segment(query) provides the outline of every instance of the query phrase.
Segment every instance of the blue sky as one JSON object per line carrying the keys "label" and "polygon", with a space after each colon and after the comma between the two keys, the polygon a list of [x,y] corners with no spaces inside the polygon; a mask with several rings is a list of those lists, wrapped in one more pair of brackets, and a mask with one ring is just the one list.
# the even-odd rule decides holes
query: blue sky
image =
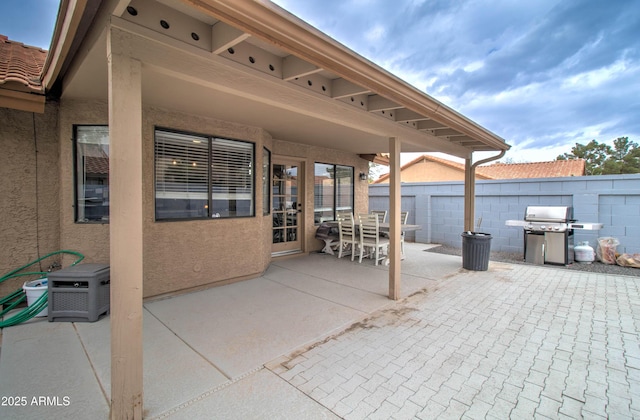
{"label": "blue sky", "polygon": [[[518,0],[275,0],[276,3],[365,57],[504,138],[513,148],[505,157],[517,162],[552,160],[558,155],[570,151],[575,142],[585,144],[593,139],[607,143],[620,136],[628,136],[633,141],[640,142],[640,2],[636,0],[538,0],[525,2]],[[48,48],[59,0],[3,0],[0,18],[0,33],[25,44]]]}
{"label": "blue sky", "polygon": [[46,50],[49,49],[51,39],[60,1],[58,0],[1,0],[0,25],[0,34],[7,36],[11,40],[20,42],[27,45],[36,46]]}

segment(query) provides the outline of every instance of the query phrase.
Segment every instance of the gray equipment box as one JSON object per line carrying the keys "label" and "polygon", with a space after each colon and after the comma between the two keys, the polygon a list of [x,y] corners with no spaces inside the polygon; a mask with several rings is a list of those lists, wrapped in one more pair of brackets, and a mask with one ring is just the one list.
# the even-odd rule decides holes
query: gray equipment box
{"label": "gray equipment box", "polygon": [[110,266],[102,264],[81,264],[56,271],[48,274],[48,321],[85,322],[96,322],[102,314],[108,313],[110,305]]}

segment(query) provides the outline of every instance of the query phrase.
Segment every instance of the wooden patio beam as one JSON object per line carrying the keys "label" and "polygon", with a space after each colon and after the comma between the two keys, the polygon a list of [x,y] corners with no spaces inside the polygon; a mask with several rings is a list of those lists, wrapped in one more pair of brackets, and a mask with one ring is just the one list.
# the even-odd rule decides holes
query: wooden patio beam
{"label": "wooden patio beam", "polygon": [[393,137],[389,139],[389,150],[390,154],[389,158],[390,166],[389,191],[390,199],[389,207],[390,211],[390,229],[389,233],[390,239],[389,260],[390,264],[389,269],[389,298],[393,300],[397,300],[401,298],[401,249],[400,245],[401,225],[401,168],[400,164],[401,142],[399,138]]}
{"label": "wooden patio beam", "polygon": [[143,409],[143,342],[142,338],[143,316],[143,263],[142,130],[142,67],[141,62],[128,56],[128,37],[115,27],[109,27],[107,41],[110,155],[109,164],[110,186],[110,316],[111,338],[111,394],[110,419],[142,419]]}
{"label": "wooden patio beam", "polygon": [[472,157],[465,159],[465,173],[464,196],[464,231],[473,231],[475,212],[475,166],[472,165]]}

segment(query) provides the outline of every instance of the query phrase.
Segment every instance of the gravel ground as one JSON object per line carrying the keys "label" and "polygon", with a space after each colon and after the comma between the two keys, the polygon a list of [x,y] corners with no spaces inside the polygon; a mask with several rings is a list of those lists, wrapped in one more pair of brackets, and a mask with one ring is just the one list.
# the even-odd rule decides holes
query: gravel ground
{"label": "gravel ground", "polygon": [[[578,263],[574,263],[567,266],[562,266],[552,265],[552,267],[573,270],[602,273],[616,275],[624,275],[640,277],[640,268],[624,267],[616,265],[603,264],[597,261],[590,264]],[[490,254],[490,260],[510,263],[525,264],[530,264],[523,261],[523,257],[522,253],[512,253],[492,251]],[[452,255],[457,255],[461,256],[462,252],[461,248],[456,248],[442,245],[425,250],[427,252],[433,252]]]}

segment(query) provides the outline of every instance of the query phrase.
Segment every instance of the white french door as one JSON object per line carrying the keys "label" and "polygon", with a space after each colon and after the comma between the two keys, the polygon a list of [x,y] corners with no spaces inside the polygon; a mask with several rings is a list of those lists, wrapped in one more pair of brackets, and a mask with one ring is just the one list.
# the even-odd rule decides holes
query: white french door
{"label": "white french door", "polygon": [[304,217],[303,165],[300,161],[274,157],[272,183],[272,205],[273,231],[272,256],[278,256],[302,252],[302,237]]}

